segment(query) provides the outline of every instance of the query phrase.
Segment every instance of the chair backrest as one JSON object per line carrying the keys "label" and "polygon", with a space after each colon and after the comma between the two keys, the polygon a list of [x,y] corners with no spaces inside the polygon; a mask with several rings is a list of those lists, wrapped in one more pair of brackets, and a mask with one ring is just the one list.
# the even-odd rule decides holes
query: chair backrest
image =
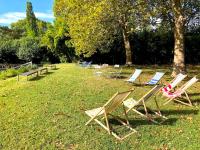
{"label": "chair backrest", "polygon": [[103,64],[102,67],[108,67],[110,65],[106,64]]}
{"label": "chair backrest", "polygon": [[154,87],[146,94],[138,101],[138,104],[142,103],[142,101],[145,101],[146,102],[149,98],[157,93],[162,87],[162,85],[157,85]]}
{"label": "chair backrest", "polygon": [[176,91],[179,91],[180,90],[184,92],[185,91],[191,86],[199,80],[195,77],[197,76],[194,76],[194,77],[184,84],[181,88]]}
{"label": "chair backrest", "polygon": [[92,64],[92,61],[88,62],[87,61],[87,66],[88,66]]}
{"label": "chair backrest", "polygon": [[135,71],[133,75],[132,75],[128,81],[134,82],[139,76],[141,74],[142,70],[140,69],[135,69]]}
{"label": "chair backrest", "polygon": [[119,105],[121,105],[122,102],[130,95],[133,90],[128,91],[119,93],[118,92],[115,94],[113,96],[104,106],[105,110],[106,113],[110,113],[116,109]]}
{"label": "chair backrest", "polygon": [[180,83],[187,75],[185,75],[181,73],[180,73],[173,79],[175,80],[172,80],[171,84],[170,82],[171,88],[177,87],[175,86]]}
{"label": "chair backrest", "polygon": [[147,84],[152,84],[153,85],[158,83],[165,73],[161,72],[156,72],[156,73],[153,77]]}

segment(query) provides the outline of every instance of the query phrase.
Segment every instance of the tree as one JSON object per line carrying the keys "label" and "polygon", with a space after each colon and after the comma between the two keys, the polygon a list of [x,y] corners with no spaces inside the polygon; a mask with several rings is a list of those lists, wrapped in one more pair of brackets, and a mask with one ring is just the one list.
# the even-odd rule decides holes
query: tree
{"label": "tree", "polygon": [[174,66],[172,74],[172,76],[176,76],[177,74],[181,72],[185,72],[186,71],[185,62],[185,57],[184,40],[184,33],[185,17],[183,15],[183,10],[181,0],[172,0],[172,8],[174,16],[175,23],[174,32],[174,37],[175,41],[174,48]]}
{"label": "tree", "polygon": [[1,27],[0,25],[0,40],[5,40],[16,39],[20,38],[20,33],[16,30],[11,29],[5,26],[6,27]]}
{"label": "tree", "polygon": [[24,37],[19,40],[19,48],[17,54],[17,55],[19,58],[20,59],[28,61],[31,61],[39,59],[43,56],[39,55],[41,54],[40,41],[40,39],[35,37],[36,38],[28,37]]}
{"label": "tree", "polygon": [[42,38],[41,44],[49,50],[54,54],[59,57],[60,61],[63,62],[72,62],[74,59],[75,55],[74,48],[71,43],[70,40],[68,29],[68,28],[65,27],[67,26],[65,22],[61,21],[59,20],[61,19],[56,19],[53,26],[51,25],[48,26],[48,29],[45,34]]}
{"label": "tree", "polygon": [[[16,32],[19,33],[20,37],[28,36],[27,35],[27,29],[26,31],[27,24],[27,20],[26,18],[24,19],[16,21],[18,22],[11,23],[11,29]],[[51,23],[43,21],[44,20],[36,19],[36,22],[38,30],[38,36],[40,36],[40,37],[44,35],[46,32],[48,28],[49,25],[50,27]]]}
{"label": "tree", "polygon": [[[105,0],[99,1],[93,0],[89,1],[67,0],[66,1],[62,0],[56,0],[54,6],[54,10],[56,18],[61,18],[66,21],[69,28],[69,33],[73,41],[77,54],[82,55],[89,57],[94,54],[97,50],[106,51],[101,48],[108,49],[110,45],[115,41],[116,37],[122,37],[124,42],[124,46],[126,51],[126,64],[132,64],[132,54],[130,45],[129,36],[140,24],[142,16],[143,11],[146,5],[144,0],[131,1],[133,0]],[[107,45],[107,48],[104,46]]]}
{"label": "tree", "polygon": [[35,15],[33,11],[32,4],[31,2],[27,1],[26,12],[26,23],[27,21],[26,26],[27,35],[31,37],[34,37],[38,35],[38,29],[36,21],[36,19]]}
{"label": "tree", "polygon": [[162,1],[164,0],[156,1],[152,0],[155,5],[158,9],[158,13],[160,13],[159,17],[160,17],[162,21],[161,23],[162,27],[167,29],[168,28],[172,31],[174,31],[174,51],[173,49],[174,56],[173,65],[174,65],[173,69],[172,76],[177,76],[175,75],[181,72],[186,72],[185,57],[185,44],[184,40],[185,36],[185,31],[186,31],[191,28],[191,21],[193,21],[194,20],[196,15],[200,13],[200,1],[182,0],[168,0]]}
{"label": "tree", "polygon": [[7,40],[3,39],[5,40],[0,40],[0,62],[3,63],[16,63],[18,59],[16,55],[16,50],[18,49],[18,45],[17,40],[11,40],[5,39]]}

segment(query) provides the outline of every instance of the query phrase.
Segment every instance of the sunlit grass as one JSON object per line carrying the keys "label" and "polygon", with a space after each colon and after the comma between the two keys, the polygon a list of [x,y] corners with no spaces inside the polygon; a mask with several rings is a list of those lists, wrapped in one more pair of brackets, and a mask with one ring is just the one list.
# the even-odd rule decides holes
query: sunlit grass
{"label": "sunlit grass", "polygon": [[[57,70],[52,70],[49,74],[28,81],[24,78],[18,82],[16,78],[10,78],[4,81],[0,81],[0,149],[89,149],[168,149],[200,149],[199,141],[200,129],[200,115],[199,111],[200,97],[200,83],[195,84],[189,91],[191,98],[195,105],[193,108],[172,103],[165,106],[161,106],[162,113],[170,119],[161,125],[157,125],[143,119],[131,113],[129,113],[131,125],[139,132],[121,142],[116,141],[116,139],[106,133],[106,131],[97,125],[93,125],[85,126],[85,122],[89,119],[84,113],[85,110],[101,106],[117,91],[122,91],[130,89],[134,86],[123,81],[126,79],[111,79],[100,76],[100,77],[94,75],[94,69],[88,69],[82,68],[73,64],[60,64]],[[167,75],[163,77],[167,81],[171,80],[169,67],[147,66],[135,66],[138,68],[147,68],[142,75],[142,82],[147,81],[157,71],[165,71]],[[134,98],[139,98],[148,91],[152,87],[142,87],[138,86],[133,93]],[[189,77],[199,73],[198,67],[189,66]],[[123,68],[124,76],[128,77],[134,68]],[[165,101],[159,97],[159,103],[161,104]],[[150,101],[149,105],[154,105],[153,102]],[[108,72],[105,68],[104,72]]]}

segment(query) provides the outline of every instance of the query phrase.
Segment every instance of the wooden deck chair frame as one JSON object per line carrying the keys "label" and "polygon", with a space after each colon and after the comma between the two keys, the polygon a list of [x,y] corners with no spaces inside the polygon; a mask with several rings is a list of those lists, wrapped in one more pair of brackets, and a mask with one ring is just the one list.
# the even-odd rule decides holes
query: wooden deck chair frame
{"label": "wooden deck chair frame", "polygon": [[[192,107],[193,105],[188,95],[187,90],[188,88],[198,81],[199,80],[195,77],[197,76],[195,76],[187,82],[178,89],[175,91],[180,91],[178,90],[182,91],[180,95],[180,96],[170,98],[166,98],[167,102],[166,102],[162,105],[165,105],[172,101],[175,101],[180,103],[184,105]],[[192,79],[194,79],[194,83],[193,83],[186,88],[187,89],[184,89],[189,83]],[[184,102],[176,98],[184,98],[189,102]],[[183,97],[183,93],[185,96],[186,97]]]}
{"label": "wooden deck chair frame", "polygon": [[[167,119],[169,119],[163,115],[162,114],[160,110],[160,108],[157,101],[156,96],[157,92],[159,92],[159,91],[162,87],[161,85],[157,85],[154,87],[149,91],[141,98],[136,102],[136,104],[131,107],[129,107],[126,111],[127,113],[132,110],[133,111],[138,114],[147,119],[148,120],[149,120],[157,124],[159,124],[166,120]],[[153,110],[148,107],[147,108],[146,102],[153,96],[154,96],[154,100],[157,108],[157,110]],[[152,117],[153,116],[149,114],[149,111],[154,113],[158,117],[163,119],[163,121],[159,122],[153,119]],[[139,107],[143,107],[145,113],[142,112],[138,110]],[[127,107],[126,104],[125,106]]]}
{"label": "wooden deck chair frame", "polygon": [[[85,125],[87,125],[93,121],[94,121],[104,128],[109,134],[114,136],[116,139],[121,140],[125,139],[126,138],[136,132],[137,132],[136,130],[131,127],[129,123],[127,114],[125,108],[122,104],[125,99],[132,93],[133,89],[128,91],[120,93],[118,92],[112,96],[112,97],[106,104],[101,107],[94,109],[86,111],[84,112],[90,117],[92,117],[86,123]],[[120,123],[129,129],[130,129],[131,133],[129,133],[126,135],[122,137],[121,137],[114,132],[111,128],[111,126],[109,123],[109,121],[108,116],[112,116],[115,119]],[[120,117],[112,115],[111,112],[113,112],[118,106],[123,106],[123,109],[126,123]],[[102,124],[102,120],[105,120],[105,125],[103,122]],[[100,117],[101,117],[101,122],[99,119],[96,119]],[[91,116],[91,112],[94,112],[93,116],[92,114]],[[122,95],[121,97],[119,96]],[[119,97],[118,99],[116,98]],[[96,112],[94,111],[97,110]]]}

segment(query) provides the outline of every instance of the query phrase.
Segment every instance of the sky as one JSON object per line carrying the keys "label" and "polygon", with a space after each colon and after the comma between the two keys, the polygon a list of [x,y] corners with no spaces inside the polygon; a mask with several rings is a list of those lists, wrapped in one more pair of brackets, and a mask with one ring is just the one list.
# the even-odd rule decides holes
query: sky
{"label": "sky", "polygon": [[[0,0],[0,25],[3,26],[9,26],[12,22],[16,22],[17,20],[25,18],[26,14],[26,1],[28,0]],[[28,1],[32,2],[33,10],[34,12],[36,17],[42,20],[46,21],[53,22],[54,18],[53,15],[52,7],[53,9],[53,0],[30,0]]]}

